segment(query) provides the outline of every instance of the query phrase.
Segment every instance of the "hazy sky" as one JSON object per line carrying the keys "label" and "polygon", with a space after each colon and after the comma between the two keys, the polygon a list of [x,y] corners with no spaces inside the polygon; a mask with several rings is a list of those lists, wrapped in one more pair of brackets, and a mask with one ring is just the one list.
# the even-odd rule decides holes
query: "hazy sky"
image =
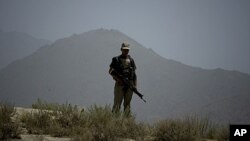
{"label": "hazy sky", "polygon": [[17,31],[29,33],[34,37],[48,39],[52,41],[63,37],[67,37],[75,33],[80,33],[99,28],[116,29],[124,33],[137,41],[147,48],[151,48],[163,57],[179,61],[189,65],[196,66],[209,69],[220,68],[231,70],[239,70],[250,74],[250,0],[0,0],[0,29],[4,31]]}

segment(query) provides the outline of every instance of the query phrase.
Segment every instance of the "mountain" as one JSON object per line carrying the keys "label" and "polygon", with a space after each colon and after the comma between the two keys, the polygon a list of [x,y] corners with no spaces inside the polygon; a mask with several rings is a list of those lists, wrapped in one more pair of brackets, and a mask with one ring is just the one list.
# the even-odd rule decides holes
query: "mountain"
{"label": "mountain", "polygon": [[4,32],[0,30],[0,69],[4,68],[5,67],[12,62],[18,59],[20,59],[29,55],[36,51],[38,48],[44,45],[49,43],[49,41],[41,39],[37,39],[25,33],[17,32]]}
{"label": "mountain", "polygon": [[143,103],[135,94],[132,100],[132,109],[139,120],[152,122],[164,118],[179,118],[191,114],[195,114],[199,116],[205,116],[216,122],[225,123],[250,123],[250,76],[241,72],[222,70],[224,69],[207,70],[186,65],[176,61],[164,58],[155,53],[152,49],[148,49],[119,31],[115,30],[98,29],[81,34],[58,40],[52,44],[42,47],[30,56],[24,58],[14,62],[0,72],[0,100],[11,102],[18,106],[29,106],[38,98],[53,102],[63,103],[66,102],[73,103],[81,106],[113,104],[113,92],[114,82],[108,72],[112,57],[119,55],[121,43],[125,41],[131,44],[131,49],[130,54],[135,60],[137,66],[138,84],[138,90],[144,95],[148,103]]}

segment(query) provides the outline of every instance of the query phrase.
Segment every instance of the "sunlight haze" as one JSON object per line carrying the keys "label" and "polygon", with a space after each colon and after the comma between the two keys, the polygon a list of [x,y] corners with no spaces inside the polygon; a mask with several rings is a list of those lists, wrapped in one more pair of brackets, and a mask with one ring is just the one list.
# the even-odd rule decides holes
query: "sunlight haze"
{"label": "sunlight haze", "polygon": [[121,31],[141,44],[145,47],[153,49],[156,53],[166,58],[176,60],[188,65],[210,69],[222,68],[228,70],[236,70],[250,74],[250,67],[249,63],[250,57],[250,1],[246,0],[122,0],[66,0],[0,0],[0,30],[7,32],[11,31],[15,31],[27,33],[35,37],[49,40],[53,42],[58,39],[100,28],[109,29],[115,29]]}

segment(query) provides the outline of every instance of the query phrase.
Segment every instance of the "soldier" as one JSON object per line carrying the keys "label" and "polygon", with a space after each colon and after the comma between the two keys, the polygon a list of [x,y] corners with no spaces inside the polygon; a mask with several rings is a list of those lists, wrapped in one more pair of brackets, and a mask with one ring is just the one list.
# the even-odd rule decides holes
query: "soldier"
{"label": "soldier", "polygon": [[[121,75],[125,77],[136,87],[137,83],[137,80],[135,71],[136,67],[135,63],[133,59],[130,55],[128,55],[130,49],[130,45],[126,43],[122,43],[121,46],[121,50],[122,54],[118,56],[112,58],[112,61],[110,65],[109,73],[111,74],[112,71],[114,70]],[[130,114],[130,104],[132,97],[133,91],[124,85],[122,80],[117,77],[113,75],[112,75],[113,79],[117,82],[115,82],[114,91],[114,102],[112,110],[113,112],[117,112],[121,109],[120,108],[123,100],[124,111],[125,113]]]}

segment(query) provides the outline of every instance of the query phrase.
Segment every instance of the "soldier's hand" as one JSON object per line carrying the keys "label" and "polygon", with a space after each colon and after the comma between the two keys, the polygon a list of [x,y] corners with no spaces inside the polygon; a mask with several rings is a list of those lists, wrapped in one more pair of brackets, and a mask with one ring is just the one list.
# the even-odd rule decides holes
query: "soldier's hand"
{"label": "soldier's hand", "polygon": [[113,78],[119,85],[123,85],[123,81],[120,79],[116,77],[113,77]]}
{"label": "soldier's hand", "polygon": [[120,79],[116,79],[116,81],[119,85],[123,85],[123,81]]}

